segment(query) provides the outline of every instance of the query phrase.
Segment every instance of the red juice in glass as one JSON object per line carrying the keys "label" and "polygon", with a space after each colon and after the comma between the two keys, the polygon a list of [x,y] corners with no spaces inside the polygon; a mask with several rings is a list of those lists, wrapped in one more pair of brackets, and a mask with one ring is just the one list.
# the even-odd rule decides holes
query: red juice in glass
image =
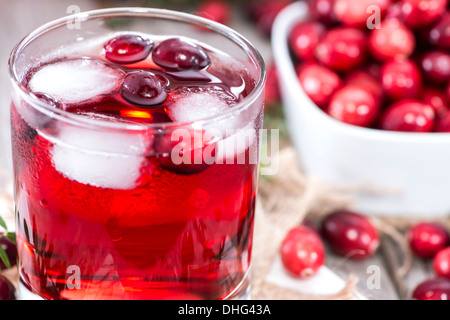
{"label": "red juice in glass", "polygon": [[[186,24],[184,34],[157,35],[133,30],[91,30],[120,14],[134,18],[138,14],[130,9],[92,11],[78,31],[58,30],[75,38],[76,43],[53,44],[37,59],[30,45],[46,36],[56,38],[52,33],[60,21],[41,28],[15,49],[10,62],[13,85],[11,112],[13,154],[15,178],[17,241],[21,288],[45,299],[227,299],[245,297],[248,292],[253,224],[259,160],[259,131],[262,121],[262,89],[264,74],[261,58],[244,39],[227,28],[233,38],[227,40],[248,54],[247,62],[198,39],[218,33],[213,29],[223,27],[214,24],[210,32],[193,25],[208,26],[208,22],[185,14],[148,9],[139,12],[141,21],[163,19],[162,23]],[[19,60],[31,56],[27,64]],[[106,22],[99,28],[108,28]]]}

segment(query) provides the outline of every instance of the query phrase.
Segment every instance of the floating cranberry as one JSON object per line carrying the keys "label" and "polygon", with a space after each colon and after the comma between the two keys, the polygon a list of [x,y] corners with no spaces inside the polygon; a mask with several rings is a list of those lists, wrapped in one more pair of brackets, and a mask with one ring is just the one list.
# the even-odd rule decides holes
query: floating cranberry
{"label": "floating cranberry", "polygon": [[214,162],[216,155],[216,145],[212,137],[205,130],[191,130],[181,129],[175,130],[171,134],[164,135],[156,139],[155,148],[159,155],[159,162],[162,168],[175,173],[187,175],[195,174],[206,170]]}
{"label": "floating cranberry", "polygon": [[409,56],[413,53],[415,46],[415,38],[413,33],[400,21],[396,19],[388,19],[381,22],[379,29],[372,29],[368,42],[371,54],[378,60],[383,61],[400,56]]}
{"label": "floating cranberry", "polygon": [[392,131],[415,132],[428,132],[433,131],[435,115],[432,107],[419,101],[413,100],[402,100],[390,106],[383,115],[381,121],[381,129]]}
{"label": "floating cranberry", "polygon": [[442,249],[446,247],[449,242],[449,236],[446,230],[440,225],[436,223],[428,222],[419,223],[410,228],[408,232],[408,238],[410,246],[414,253],[420,257],[425,258],[430,258],[434,257],[437,252]]}
{"label": "floating cranberry", "polygon": [[148,71],[138,71],[140,72],[129,73],[124,79],[121,89],[121,95],[124,100],[136,106],[145,108],[158,106],[165,101],[167,97],[167,93],[164,85],[160,77],[162,76]]}
{"label": "floating cranberry", "polygon": [[0,300],[16,300],[15,293],[15,288],[13,285],[7,278],[2,275],[0,275]]}
{"label": "floating cranberry", "polygon": [[450,110],[446,101],[447,100],[444,93],[440,90],[432,87],[428,87],[423,90],[422,99],[421,99],[423,103],[430,105],[433,109],[435,113],[437,119],[439,119],[445,116]]}
{"label": "floating cranberry", "polygon": [[366,58],[366,35],[360,30],[352,28],[347,28],[339,27],[329,31],[319,43],[316,49],[316,58],[324,65],[338,71],[349,71],[362,64]]}
{"label": "floating cranberry", "polygon": [[429,33],[429,42],[432,44],[437,46],[441,48],[450,50],[450,11],[440,19],[437,24],[432,27]]}
{"label": "floating cranberry", "polygon": [[418,285],[415,289],[412,295],[412,298],[418,300],[450,300],[450,280],[442,278],[433,278],[435,279],[430,279],[423,282]]}
{"label": "floating cranberry", "polygon": [[[17,251],[16,246],[10,239],[3,235],[0,235],[0,245],[6,254],[11,267],[15,265],[16,265],[17,255]],[[0,270],[3,270],[7,268],[2,259],[0,259]]]}
{"label": "floating cranberry", "polygon": [[304,61],[310,61],[315,59],[315,51],[316,47],[321,39],[324,35],[326,30],[324,26],[317,22],[300,22],[295,25],[291,31],[288,38],[289,44],[292,51],[297,58]]}
{"label": "floating cranberry", "polygon": [[331,99],[327,112],[332,117],[346,123],[358,126],[367,127],[371,126],[378,114],[380,107],[379,99],[375,95],[358,85],[353,84],[349,84],[338,90]]}
{"label": "floating cranberry", "polygon": [[210,58],[202,48],[195,44],[176,38],[172,38],[162,42],[155,47],[152,54],[153,61],[159,66],[163,68],[171,71],[194,70],[202,70],[210,64]]}
{"label": "floating cranberry", "polygon": [[402,0],[402,8],[403,18],[407,25],[413,28],[422,28],[428,26],[434,22],[442,16],[446,9],[447,0]]}
{"label": "floating cranberry", "polygon": [[381,81],[384,91],[391,100],[398,100],[410,98],[416,98],[421,93],[422,85],[422,79],[420,71],[412,61],[408,60],[393,60],[384,64],[381,70]]}
{"label": "floating cranberry", "polygon": [[383,98],[383,90],[379,82],[369,71],[359,70],[352,73],[346,77],[346,84],[353,84],[358,85],[374,95],[381,102]]}
{"label": "floating cranberry", "polygon": [[310,64],[299,68],[298,77],[300,84],[306,93],[314,103],[323,108],[327,105],[331,97],[337,89],[342,86],[342,81],[336,73],[329,69],[316,64]]}
{"label": "floating cranberry", "polygon": [[436,50],[426,53],[421,60],[421,64],[420,64],[426,78],[436,84],[443,84],[450,79],[450,55],[446,52]]}
{"label": "floating cranberry", "polygon": [[312,16],[323,23],[327,24],[331,24],[335,22],[337,20],[336,19],[334,15],[333,10],[335,0],[310,0],[308,1],[309,11]]}
{"label": "floating cranberry", "polygon": [[357,27],[359,28],[367,26],[368,20],[372,14],[368,9],[371,6],[375,5],[380,11],[380,13],[383,17],[392,0],[360,0],[356,1],[352,0],[335,0],[333,8],[333,12],[335,17],[343,24],[350,27]]}
{"label": "floating cranberry", "polygon": [[128,34],[118,36],[108,41],[104,46],[106,59],[112,62],[122,64],[129,64],[138,62],[143,60],[147,58],[151,51],[153,47],[153,42],[150,40],[138,35],[132,35]]}
{"label": "floating cranberry", "polygon": [[345,210],[333,213],[325,218],[322,224],[322,232],[324,237],[327,241],[332,249],[337,253],[352,259],[362,259],[372,256],[379,246],[379,236],[378,232],[368,218],[360,214]]}
{"label": "floating cranberry", "polygon": [[447,247],[447,248],[440,250],[435,256],[433,260],[433,267],[435,274],[439,277],[450,279],[450,247]]}
{"label": "floating cranberry", "polygon": [[316,274],[319,269],[325,263],[325,252],[323,244],[318,234],[309,228],[301,225],[290,230],[283,241],[281,247],[281,259],[283,264],[287,271],[294,276],[304,279]]}
{"label": "floating cranberry", "polygon": [[211,0],[213,1],[205,1],[200,4],[196,11],[197,15],[214,21],[225,25],[229,23],[230,18],[231,14],[230,15],[231,10],[229,5],[227,2],[223,1]]}

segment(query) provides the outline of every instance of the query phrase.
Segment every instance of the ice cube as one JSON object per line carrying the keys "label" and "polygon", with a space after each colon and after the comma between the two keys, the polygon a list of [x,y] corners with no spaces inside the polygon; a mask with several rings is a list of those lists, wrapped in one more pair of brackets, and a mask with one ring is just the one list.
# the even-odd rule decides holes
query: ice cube
{"label": "ice cube", "polygon": [[[231,130],[227,130],[227,135],[224,139],[218,140],[216,148],[217,152],[216,159],[216,163],[223,164],[257,164],[258,159],[257,146],[257,131],[254,127],[253,121],[243,128]],[[247,159],[245,156],[245,151],[249,148],[249,155]]]}
{"label": "ice cube", "polygon": [[144,160],[144,153],[147,146],[151,144],[145,134],[116,132],[96,131],[87,129],[65,126],[60,128],[58,140],[55,143],[52,152],[54,167],[61,173],[68,178],[75,181],[97,187],[124,190],[130,190],[135,188],[140,174],[141,165]]}
{"label": "ice cube", "polygon": [[121,82],[125,73],[121,70],[110,65],[102,61],[88,58],[75,59],[65,60],[46,65],[38,70],[31,78],[29,84],[31,91],[45,93],[53,96],[66,105],[75,104],[80,104],[84,102],[90,101],[94,102],[116,93],[120,88]]}
{"label": "ice cube", "polygon": [[166,104],[166,112],[173,121],[178,122],[187,122],[201,120],[214,116],[219,115],[236,104],[236,98],[230,94],[226,92],[219,86],[212,86],[210,87],[189,87],[177,90],[171,94]]}

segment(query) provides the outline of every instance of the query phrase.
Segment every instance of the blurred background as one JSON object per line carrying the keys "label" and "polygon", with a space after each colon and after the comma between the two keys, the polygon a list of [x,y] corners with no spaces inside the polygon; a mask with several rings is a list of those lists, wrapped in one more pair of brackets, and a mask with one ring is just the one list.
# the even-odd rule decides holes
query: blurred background
{"label": "blurred background", "polygon": [[[0,48],[0,59],[2,66],[0,74],[0,89],[2,93],[0,97],[0,164],[8,169],[11,169],[11,158],[9,124],[9,76],[7,65],[10,53],[14,46],[27,34],[36,28],[50,21],[68,15],[68,8],[75,5],[83,11],[111,7],[148,7],[169,9],[206,16],[231,27],[242,34],[258,48],[266,61],[270,66],[272,59],[270,44],[270,30],[274,19],[278,12],[292,1],[286,0],[252,0],[244,1],[230,0],[224,1],[188,0],[41,0],[37,1],[33,0],[0,0],[0,33],[2,44]],[[278,96],[278,94],[270,92],[268,94]],[[279,100],[276,98],[268,98],[272,100]]]}

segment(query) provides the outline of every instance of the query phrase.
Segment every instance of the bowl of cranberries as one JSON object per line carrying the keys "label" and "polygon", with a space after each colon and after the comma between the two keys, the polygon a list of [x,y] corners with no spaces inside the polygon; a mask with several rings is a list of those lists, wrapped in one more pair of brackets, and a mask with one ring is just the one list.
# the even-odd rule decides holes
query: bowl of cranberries
{"label": "bowl of cranberries", "polygon": [[272,41],[275,62],[280,76],[280,86],[288,127],[305,173],[341,187],[355,187],[358,202],[353,209],[380,215],[408,216],[413,215],[443,216],[450,212],[450,119],[450,0],[306,0],[293,3],[279,14],[273,26]]}

